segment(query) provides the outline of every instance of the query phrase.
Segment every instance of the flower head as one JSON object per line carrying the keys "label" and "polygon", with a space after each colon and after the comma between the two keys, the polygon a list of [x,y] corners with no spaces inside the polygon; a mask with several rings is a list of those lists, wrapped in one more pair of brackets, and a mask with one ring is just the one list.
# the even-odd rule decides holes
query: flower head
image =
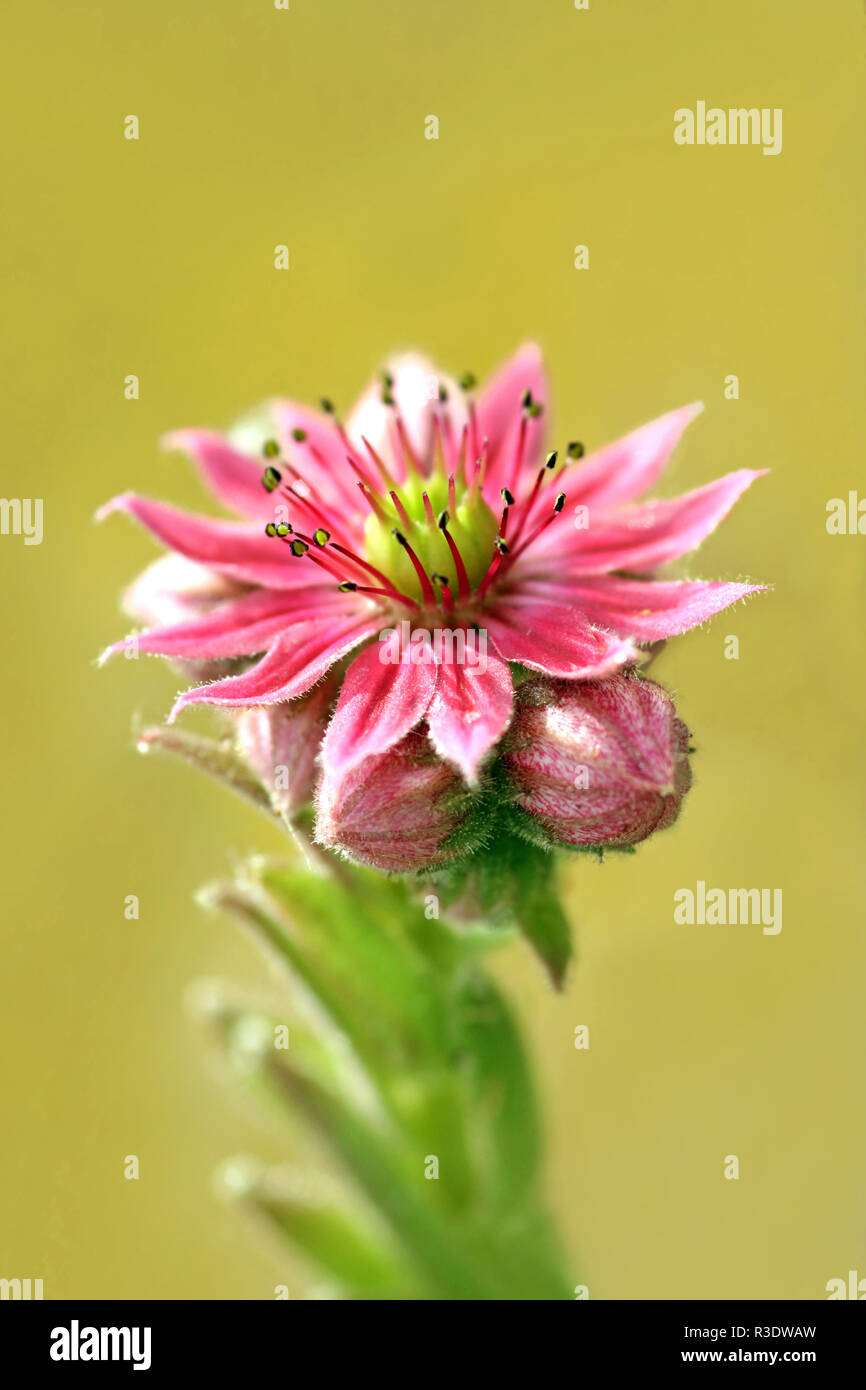
{"label": "flower head", "polygon": [[[634,503],[656,480],[697,406],[676,409],[584,460],[576,442],[559,453],[545,451],[547,388],[538,350],[526,345],[478,392],[469,374],[456,384],[416,355],[395,360],[342,422],[328,400],[318,411],[278,399],[228,439],[204,430],[181,430],[165,442],[190,454],[220,501],[245,519],[237,522],[193,515],[129,493],[103,508],[129,512],[183,560],[174,592],[163,560],[135,586],[136,610],[168,614],[135,640],[139,650],[204,664],[206,674],[223,673],[214,663],[242,659],[245,668],[182,693],[171,714],[198,702],[226,707],[271,706],[297,700],[330,672],[341,690],[321,748],[324,774],[337,777],[394,747],[424,720],[432,748],[470,783],[508,725],[513,710],[512,663],[563,681],[599,680],[641,660],[642,646],[688,630],[758,587],[749,584],[656,579],[655,570],[699,545],[758,474],[741,469],[675,500]],[[484,660],[461,659],[460,653],[481,648]]]}
{"label": "flower head", "polygon": [[674,822],[692,779],[688,759],[689,733],[662,686],[631,673],[600,681],[575,684],[539,679],[522,685],[504,762],[517,793],[516,804],[529,814],[551,844],[626,846],[635,844]]}

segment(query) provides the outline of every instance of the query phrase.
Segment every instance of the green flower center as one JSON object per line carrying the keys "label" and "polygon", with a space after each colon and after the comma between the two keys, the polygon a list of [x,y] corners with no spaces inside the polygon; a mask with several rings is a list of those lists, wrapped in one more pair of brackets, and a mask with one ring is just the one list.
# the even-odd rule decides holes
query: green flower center
{"label": "green flower center", "polygon": [[[459,581],[453,552],[440,522],[445,513],[447,530],[465,568],[470,586],[474,589],[485,575],[494,556],[499,520],[483,500],[478,489],[471,490],[461,483],[455,483],[455,505],[449,508],[449,482],[437,468],[429,478],[410,473],[398,490],[405,515],[401,515],[389,498],[387,519],[371,514],[365,522],[364,557],[389,578],[401,592],[416,600],[423,601],[422,585],[408,550],[394,536],[396,530],[403,537],[429,576],[438,576],[447,582],[456,597]],[[429,502],[429,511],[424,501],[425,491]]]}

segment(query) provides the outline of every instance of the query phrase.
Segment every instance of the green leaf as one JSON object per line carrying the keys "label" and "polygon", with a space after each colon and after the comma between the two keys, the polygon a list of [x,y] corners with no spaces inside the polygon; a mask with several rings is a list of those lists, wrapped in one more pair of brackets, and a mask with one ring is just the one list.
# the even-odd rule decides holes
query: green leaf
{"label": "green leaf", "polygon": [[429,1290],[392,1243],[386,1231],[375,1228],[367,1214],[310,1192],[311,1182],[304,1177],[298,1184],[280,1170],[264,1170],[245,1159],[227,1164],[223,1171],[224,1185],[231,1195],[262,1220],[280,1237],[287,1238],[355,1299],[395,1299],[421,1297]]}
{"label": "green leaf", "polygon": [[156,750],[174,754],[227,786],[234,792],[251,801],[273,821],[274,813],[268,793],[244,761],[228,743],[189,733],[180,729],[159,726],[146,729],[138,735],[137,744],[139,752],[146,753]]}
{"label": "green leaf", "polygon": [[[209,1012],[212,1031],[240,1080],[280,1121],[307,1127],[330,1147],[343,1165],[346,1202],[255,1201],[274,1229],[289,1235],[355,1296],[485,1300],[569,1298],[560,1258],[539,1205],[540,1126],[530,1068],[508,1007],[477,961],[504,930],[457,927],[427,915],[411,881],[386,879],[340,861],[331,876],[258,859],[236,881],[211,891],[210,904],[227,909],[278,954],[298,988],[291,1009],[291,1048],[274,1047],[274,1018],[259,1009],[219,999]],[[561,973],[567,952],[554,934],[538,935],[550,921],[552,858],[514,835],[499,837],[496,854],[473,856],[471,874],[460,876],[459,889],[490,910],[497,922],[511,920],[536,941],[550,968]]]}

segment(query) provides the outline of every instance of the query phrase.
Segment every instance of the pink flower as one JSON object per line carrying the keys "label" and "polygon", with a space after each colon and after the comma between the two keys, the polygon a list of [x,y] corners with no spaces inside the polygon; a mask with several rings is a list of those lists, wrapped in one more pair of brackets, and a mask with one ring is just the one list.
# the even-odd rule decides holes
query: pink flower
{"label": "pink flower", "polygon": [[[331,671],[343,686],[323,744],[323,770],[335,778],[393,747],[423,720],[434,750],[473,783],[482,761],[507,729],[513,706],[511,662],[563,680],[598,680],[642,659],[641,646],[685,631],[758,588],[750,584],[656,579],[656,569],[690,551],[711,532],[758,473],[742,469],[674,500],[634,503],[654,483],[698,406],[674,410],[578,463],[583,448],[570,444],[563,457],[545,453],[547,387],[537,348],[526,345],[476,394],[470,377],[457,386],[415,355],[396,360],[342,423],[327,401],[320,412],[281,399],[268,404],[264,418],[228,439],[201,429],[169,435],[166,444],[189,452],[220,501],[246,519],[237,522],[194,515],[127,493],[102,509],[128,511],[181,558],[177,589],[163,560],[135,588],[136,607],[168,618],[134,639],[141,651],[207,664],[244,657],[247,668],[181,694],[169,718],[187,705],[268,706],[297,700]],[[415,645],[424,632],[475,641],[484,658],[473,663],[454,658],[454,643]]]}
{"label": "pink flower", "polygon": [[324,776],[318,794],[316,840],[327,847],[337,849],[356,862],[392,873],[439,867],[458,853],[454,835],[461,826],[470,797],[459,774],[436,756],[426,739],[415,730],[386,752],[368,757],[339,779]]}
{"label": "pink flower", "polygon": [[692,783],[688,757],[689,730],[677,716],[671,696],[659,685],[631,673],[595,682],[568,683],[532,680],[521,687],[504,762],[517,793],[516,803],[540,826],[551,844],[631,846],[673,823],[684,795]]}

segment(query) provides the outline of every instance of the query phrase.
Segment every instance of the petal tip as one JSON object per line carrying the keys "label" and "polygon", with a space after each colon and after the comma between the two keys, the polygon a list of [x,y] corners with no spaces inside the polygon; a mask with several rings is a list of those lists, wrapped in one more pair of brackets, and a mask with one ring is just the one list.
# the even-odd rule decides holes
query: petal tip
{"label": "petal tip", "polygon": [[128,511],[130,503],[134,497],[133,492],[125,492],[115,496],[98,508],[93,517],[94,523],[100,523],[117,511]]}

